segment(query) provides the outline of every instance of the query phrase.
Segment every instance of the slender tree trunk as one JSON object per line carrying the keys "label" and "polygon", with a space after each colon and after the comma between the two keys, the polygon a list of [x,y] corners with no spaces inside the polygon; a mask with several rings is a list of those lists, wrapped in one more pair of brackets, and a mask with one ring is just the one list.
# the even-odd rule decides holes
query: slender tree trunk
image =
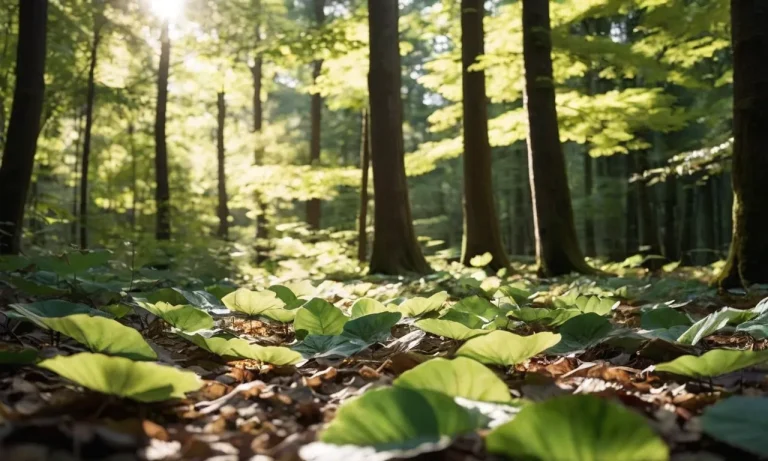
{"label": "slender tree trunk", "polygon": [[573,272],[590,273],[595,271],[586,264],[579,246],[576,232],[563,150],[560,142],[556,108],[551,53],[552,49],[549,8],[549,2],[538,0],[523,0],[523,41],[526,81],[526,104],[529,120],[529,133],[528,137],[530,178],[535,227],[538,269],[540,276],[556,276]]}
{"label": "slender tree trunk", "polygon": [[584,157],[584,173],[585,195],[587,205],[585,215],[585,241],[586,255],[593,258],[597,256],[595,223],[593,218],[594,214],[594,185],[593,160],[587,149],[585,150]]}
{"label": "slender tree trunk", "polygon": [[765,231],[768,226],[768,213],[765,209],[765,179],[768,172],[768,101],[768,13],[768,3],[763,0],[731,0],[731,9],[734,73],[734,146],[732,171],[734,195],[733,216],[733,236],[728,260],[718,281],[724,289],[741,285],[745,287],[758,283],[768,283],[768,236]]}
{"label": "slender tree trunk", "polygon": [[19,5],[19,21],[15,89],[4,153],[0,167],[0,196],[3,202],[0,208],[0,254],[19,254],[21,247],[21,239],[26,199],[32,175],[42,112],[45,87],[44,79],[45,67],[48,0],[20,0]]}
{"label": "slender tree trunk", "polygon": [[639,229],[639,216],[637,191],[633,184],[629,182],[632,176],[634,169],[634,162],[632,156],[637,154],[627,154],[625,165],[625,176],[627,181],[626,200],[626,231],[625,240],[627,257],[638,254],[640,250]]}
{"label": "slender tree trunk", "polygon": [[217,123],[217,162],[218,166],[217,170],[218,176],[218,210],[219,226],[217,232],[217,236],[223,240],[227,240],[229,236],[229,227],[228,223],[229,215],[228,199],[226,185],[226,163],[225,140],[226,106],[225,94],[223,91],[218,93],[217,98],[217,106],[218,110]]}
{"label": "slender tree trunk", "polygon": [[371,141],[373,169],[375,210],[374,223],[374,241],[369,272],[395,275],[407,273],[430,273],[431,269],[423,255],[414,231],[404,161],[403,113],[401,95],[401,65],[399,47],[398,0],[368,0],[370,44],[370,63],[369,84],[371,127]]}
{"label": "slender tree trunk", "polygon": [[521,148],[515,148],[515,156],[519,158],[514,196],[514,208],[517,218],[515,245],[515,254],[519,256],[523,256],[528,254],[528,236],[530,235],[531,219],[530,210],[526,202],[526,189],[529,179],[527,176],[528,167],[527,162],[527,152]]}
{"label": "slender tree trunk", "polygon": [[470,267],[472,258],[488,253],[493,257],[488,267],[494,271],[511,268],[502,242],[493,191],[491,149],[488,136],[488,125],[485,71],[469,70],[484,53],[484,0],[462,0],[461,7],[463,89],[464,189],[463,237],[461,262]]}
{"label": "slender tree trunk", "polygon": [[137,202],[137,158],[134,139],[135,129],[133,122],[131,122],[128,127],[129,145],[129,152],[131,160],[131,217],[130,222],[132,233],[134,236],[138,225],[137,224],[138,215]]}
{"label": "slender tree trunk", "polygon": [[[264,60],[263,55],[259,49],[250,70],[252,75],[253,89],[252,111],[253,115],[253,132],[258,135],[257,144],[254,153],[254,166],[262,165],[264,161],[264,146],[262,136],[264,120],[264,108],[262,99],[263,85],[263,72]],[[269,231],[267,213],[267,206],[262,197],[261,191],[257,188],[254,194],[254,200],[256,209],[255,226],[256,250],[256,263],[261,264],[267,260],[268,250],[260,242],[266,242],[269,237]],[[261,17],[263,13],[260,0],[255,0],[255,8],[260,15],[255,28],[256,46],[258,50],[261,46]]]}
{"label": "slender tree trunk", "polygon": [[680,259],[679,248],[679,241],[677,229],[677,199],[678,195],[677,190],[677,179],[675,175],[670,175],[665,182],[664,228],[664,253],[667,259],[672,261],[676,261]]}
{"label": "slender tree trunk", "polygon": [[[640,225],[640,252],[647,257],[651,257],[644,262],[643,267],[653,271],[658,270],[663,266],[665,262],[663,258],[659,258],[662,254],[655,212],[651,202],[650,192],[644,179],[640,179],[635,182],[640,217],[639,221]],[[635,164],[635,172],[640,175],[648,169],[647,156],[647,152],[637,152],[633,157]]]}
{"label": "slender tree trunk", "polygon": [[79,224],[78,202],[79,194],[78,180],[80,173],[81,144],[83,136],[83,123],[80,109],[78,109],[76,115],[77,136],[74,150],[75,162],[73,170],[74,181],[72,193],[72,221],[70,226],[71,244],[73,245],[77,245],[79,236],[78,234]]}
{"label": "slender tree trunk", "polygon": [[367,260],[368,236],[367,231],[369,196],[368,190],[369,186],[370,154],[370,140],[369,119],[368,110],[363,110],[362,114],[361,137],[361,164],[362,176],[360,198],[360,210],[358,220],[358,259],[361,263]]}
{"label": "slender tree trunk", "polygon": [[[311,102],[311,124],[310,147],[310,164],[315,165],[319,163],[321,152],[321,129],[322,119],[323,99],[320,92],[312,93]],[[312,199],[307,202],[306,209],[306,216],[307,222],[310,228],[315,230],[320,229],[322,208],[320,199]],[[316,23],[318,28],[323,27],[325,20],[325,15],[324,10],[325,4],[325,0],[313,0]],[[322,60],[317,60],[313,62],[313,85],[317,80],[321,74],[323,64]]]}
{"label": "slender tree trunk", "polygon": [[79,237],[79,244],[81,249],[88,249],[88,202],[89,194],[88,190],[89,182],[89,171],[92,141],[93,115],[95,100],[95,72],[98,60],[98,48],[100,43],[101,37],[102,20],[96,15],[94,21],[90,61],[87,88],[87,96],[85,110],[85,126],[83,148],[81,182],[80,188]]}
{"label": "slender tree trunk", "polygon": [[696,241],[695,228],[695,220],[696,216],[695,209],[696,204],[695,191],[695,181],[691,181],[691,183],[684,186],[684,200],[683,219],[681,229],[680,243],[681,265],[686,266],[693,266],[693,257],[692,250],[694,249]]}
{"label": "slender tree trunk", "polygon": [[171,240],[171,215],[169,177],[167,142],[166,135],[166,127],[168,92],[168,82],[170,67],[170,60],[171,44],[169,34],[169,25],[167,21],[163,24],[161,38],[161,52],[158,76],[158,92],[156,112],[155,131],[156,154],[155,159],[156,188],[155,193],[156,209],[156,239],[162,241]]}

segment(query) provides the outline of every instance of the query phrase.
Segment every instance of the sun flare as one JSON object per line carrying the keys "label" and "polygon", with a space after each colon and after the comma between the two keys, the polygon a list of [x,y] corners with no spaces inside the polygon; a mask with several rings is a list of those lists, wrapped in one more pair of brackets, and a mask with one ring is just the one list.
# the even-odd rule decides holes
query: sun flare
{"label": "sun flare", "polygon": [[185,0],[150,0],[151,9],[155,15],[164,20],[172,20],[178,18],[181,14],[183,12]]}

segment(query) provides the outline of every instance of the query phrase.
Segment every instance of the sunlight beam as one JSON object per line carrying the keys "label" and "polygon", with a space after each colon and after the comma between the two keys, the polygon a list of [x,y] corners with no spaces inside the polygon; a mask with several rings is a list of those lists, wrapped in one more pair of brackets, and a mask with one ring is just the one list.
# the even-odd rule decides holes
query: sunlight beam
{"label": "sunlight beam", "polygon": [[150,5],[154,14],[163,20],[172,21],[180,17],[183,11],[185,0],[150,0]]}

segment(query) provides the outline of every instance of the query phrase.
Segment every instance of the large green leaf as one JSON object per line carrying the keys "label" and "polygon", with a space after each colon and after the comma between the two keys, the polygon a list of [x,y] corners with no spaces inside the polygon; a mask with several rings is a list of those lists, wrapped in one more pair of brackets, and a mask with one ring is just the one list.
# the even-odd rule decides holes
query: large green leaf
{"label": "large green leaf", "polygon": [[60,300],[49,300],[25,304],[11,304],[9,306],[25,318],[42,328],[47,329],[49,328],[42,320],[46,318],[57,318],[77,314],[81,314],[111,318],[112,314],[95,309],[83,304],[78,304]]}
{"label": "large green leaf", "polygon": [[764,314],[754,319],[740,324],[736,329],[737,332],[745,332],[754,338],[759,340],[768,339],[768,314]]}
{"label": "large green leaf", "polygon": [[293,321],[296,315],[296,310],[285,309],[285,304],[277,295],[274,291],[268,290],[257,292],[245,289],[239,289],[224,297],[222,301],[226,307],[233,311],[240,312],[250,316],[263,316],[279,322],[286,323]]}
{"label": "large green leaf", "polygon": [[181,336],[203,349],[223,357],[230,357],[240,359],[248,359],[255,360],[279,366],[289,365],[293,365],[303,360],[300,354],[288,348],[284,347],[262,346],[248,343],[246,340],[229,335],[221,334],[216,334],[208,336],[199,333],[190,335],[181,333],[177,333]]}
{"label": "large green leaf", "polygon": [[148,360],[153,361],[157,359],[157,355],[137,330],[123,325],[114,320],[102,317],[93,317],[86,314],[75,314],[64,317],[52,318],[41,318],[42,322],[49,328],[71,338],[87,347],[90,351],[111,355],[119,356],[135,360]]}
{"label": "large green leaf", "polygon": [[391,335],[391,329],[401,318],[401,314],[397,312],[381,312],[367,315],[350,320],[344,324],[343,328],[342,335],[348,337],[358,339],[366,343],[372,344],[386,341]]}
{"label": "large green leaf", "polygon": [[613,332],[614,328],[609,320],[596,313],[588,313],[573,318],[564,323],[559,330],[562,340],[548,351],[554,354],[567,354],[580,352],[584,351],[590,347],[599,344]]}
{"label": "large green leaf", "polygon": [[658,435],[654,433],[644,417],[622,406],[594,396],[586,395],[555,397],[545,402],[525,406],[513,420],[495,429],[486,439],[486,445],[489,452],[517,459],[544,461],[605,461],[610,460],[633,461],[665,461],[669,459],[669,449]]}
{"label": "large green leaf", "polygon": [[547,332],[539,333],[529,336],[521,336],[503,331],[494,331],[486,335],[470,339],[457,351],[457,355],[471,358],[481,363],[508,366],[512,366],[522,362],[544,351],[558,343],[561,339],[560,335]]}
{"label": "large green leaf", "polygon": [[150,292],[142,293],[133,293],[132,297],[138,301],[146,301],[154,304],[162,302],[172,305],[186,305],[188,302],[182,293],[172,288],[161,288]]}
{"label": "large green leaf", "polygon": [[315,335],[338,335],[342,333],[343,329],[349,318],[345,316],[341,310],[323,299],[318,298],[314,298],[297,310],[294,322],[294,326],[297,338],[302,339],[310,334]]}
{"label": "large green leaf", "polygon": [[694,378],[709,378],[732,372],[762,363],[768,362],[768,350],[760,351],[744,351],[717,349],[708,352],[699,357],[690,355],[680,357],[670,362],[660,364],[655,367],[656,372],[666,372]]}
{"label": "large green leaf", "polygon": [[154,402],[177,398],[184,398],[186,393],[198,390],[203,385],[197,374],[149,362],[137,362],[121,357],[113,357],[92,353],[81,353],[71,356],[59,356],[40,362],[38,366],[50,370],[83,387],[99,392],[135,400],[141,402]]}
{"label": "large green leaf", "polygon": [[768,424],[766,424],[766,415],[768,415],[768,398],[764,397],[744,396],[733,396],[718,403],[706,409],[701,419],[701,425],[704,433],[717,440],[759,456],[768,458]]}
{"label": "large green leaf", "polygon": [[379,451],[414,449],[425,444],[438,444],[447,438],[471,432],[482,425],[481,419],[455,403],[452,398],[440,393],[427,391],[420,391],[399,387],[393,387],[368,391],[361,396],[342,405],[331,423],[320,435],[320,441],[331,444],[342,445],[370,446]]}
{"label": "large green leaf", "polygon": [[20,291],[28,295],[37,296],[61,296],[67,293],[67,290],[61,289],[53,286],[16,276],[9,277],[2,277],[2,279]]}
{"label": "large green leaf", "polygon": [[641,318],[641,328],[648,330],[652,330],[669,329],[682,326],[690,327],[692,323],[691,319],[684,313],[676,309],[668,307],[663,307],[651,310],[644,313]]}
{"label": "large green leaf", "polygon": [[200,330],[207,330],[212,329],[214,325],[214,321],[210,314],[202,310],[189,305],[173,305],[163,302],[153,303],[137,301],[137,305],[162,319],[175,328],[185,332],[192,332]]}
{"label": "large green leaf", "polygon": [[437,312],[441,310],[444,303],[449,298],[449,294],[444,291],[433,295],[429,298],[417,297],[409,299],[402,303],[397,309],[405,316],[412,317],[418,317],[433,312]]}
{"label": "large green leaf", "polygon": [[451,397],[460,397],[470,400],[503,403],[509,403],[513,400],[506,384],[492,371],[483,365],[471,359],[460,357],[451,360],[440,358],[431,359],[404,373],[393,382],[395,386],[410,388],[416,390],[428,390],[442,393]]}
{"label": "large green leaf", "polygon": [[463,312],[477,316],[485,323],[489,323],[499,316],[507,312],[499,308],[486,299],[479,296],[472,296],[461,300],[450,308],[459,312]]}
{"label": "large green leaf", "polygon": [[485,330],[469,328],[461,323],[449,320],[441,319],[425,319],[415,322],[415,326],[427,332],[435,335],[458,340],[467,340],[472,338],[490,333],[492,330]]}
{"label": "large green leaf", "polygon": [[358,299],[352,306],[351,311],[351,318],[354,319],[367,315],[391,311],[383,304],[376,300],[368,298]]}
{"label": "large green leaf", "polygon": [[578,296],[570,305],[583,313],[594,313],[603,316],[607,315],[620,303],[615,300],[608,298],[601,298],[597,296]]}
{"label": "large green leaf", "polygon": [[369,347],[370,344],[361,340],[340,335],[329,336],[327,335],[307,335],[302,342],[292,347],[293,350],[301,353],[304,358],[344,358],[349,357]]}
{"label": "large green leaf", "polygon": [[517,319],[527,323],[539,323],[550,326],[558,326],[573,318],[584,314],[579,310],[574,308],[568,309],[556,309],[538,308],[522,307],[524,308],[510,310],[507,314],[508,317]]}
{"label": "large green leaf", "polygon": [[714,333],[729,324],[736,325],[751,320],[758,315],[752,311],[739,310],[731,308],[724,308],[719,311],[711,314],[695,323],[684,333],[678,338],[678,342],[691,345],[695,345],[702,339]]}

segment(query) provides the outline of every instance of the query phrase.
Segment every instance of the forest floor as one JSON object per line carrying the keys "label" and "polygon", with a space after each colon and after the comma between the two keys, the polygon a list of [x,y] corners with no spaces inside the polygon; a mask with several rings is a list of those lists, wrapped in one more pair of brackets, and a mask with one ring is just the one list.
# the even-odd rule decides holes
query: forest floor
{"label": "forest floor", "polygon": [[[232,282],[204,286],[196,281],[169,281],[159,273],[125,274],[99,262],[70,259],[60,263],[42,260],[0,264],[0,414],[0,459],[131,459],[168,460],[177,459],[334,460],[415,458],[432,460],[537,459],[665,459],[667,450],[672,459],[759,459],[766,454],[765,396],[768,386],[768,309],[759,302],[768,295],[764,288],[720,294],[708,286],[711,269],[675,269],[660,276],[647,276],[639,270],[626,270],[622,276],[576,277],[542,281],[526,274],[501,279],[478,270],[451,267],[421,279],[358,277],[342,281],[270,278],[246,284],[249,288],[272,287],[276,295],[232,302]],[[194,373],[202,379],[200,388],[180,399],[150,399],[130,394],[125,381],[118,390],[82,374],[102,372],[98,364],[87,363],[81,376],[45,367],[44,360],[89,350],[107,353],[115,338],[89,338],[90,332],[73,333],[51,320],[77,303],[106,313],[139,332],[157,355],[157,362]],[[382,414],[376,414],[377,402],[369,400],[353,407],[357,396],[396,387],[439,392],[485,417],[473,430],[453,430],[442,423],[456,416],[433,406],[434,415],[424,415],[406,394],[380,393]],[[301,357],[287,349],[274,350],[279,359],[244,359],[250,352],[232,348],[225,354],[211,343],[191,341],[182,318],[167,315],[176,305],[190,305],[209,314],[216,324],[199,337],[247,340],[251,345],[292,347]],[[500,448],[499,440],[524,440],[492,432],[515,422],[517,413],[538,440],[526,448]],[[485,363],[492,374],[476,374],[433,359],[461,356]],[[505,331],[527,338],[557,339],[549,343],[514,346],[517,337],[499,335],[497,343],[464,347],[490,334]],[[544,402],[559,402],[563,409],[537,429],[533,412]],[[709,351],[730,349],[753,355],[697,362],[695,357]],[[352,337],[348,322],[378,314],[377,321],[363,326],[367,333]],[[435,367],[426,378],[412,372],[431,360]],[[578,403],[559,398],[575,394],[600,397]],[[645,422],[635,430],[626,414],[643,415]],[[502,382],[509,391],[485,399]],[[350,406],[342,421],[334,421],[341,406]],[[486,402],[487,406],[467,405],[461,398]],[[613,405],[589,415],[602,400]],[[103,372],[110,380],[132,379]],[[653,367],[672,362],[665,373]],[[265,298],[281,301],[264,307]],[[408,371],[410,378],[395,381]]]}

